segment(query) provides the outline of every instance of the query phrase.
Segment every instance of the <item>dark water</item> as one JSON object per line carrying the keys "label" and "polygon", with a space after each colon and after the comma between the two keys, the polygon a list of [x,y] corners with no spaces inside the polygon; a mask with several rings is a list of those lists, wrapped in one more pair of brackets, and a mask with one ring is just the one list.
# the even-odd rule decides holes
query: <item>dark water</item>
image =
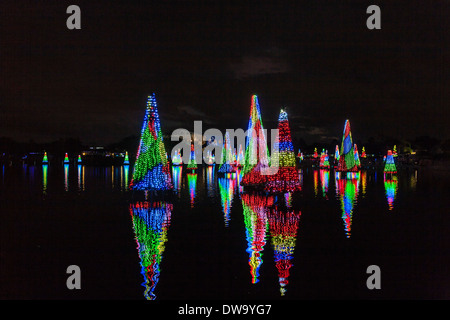
{"label": "dark water", "polygon": [[[354,299],[450,299],[449,248],[449,173],[422,169],[400,171],[395,179],[385,180],[382,172],[363,171],[352,177],[336,177],[334,171],[323,171],[310,168],[301,170],[303,189],[300,193],[274,196],[240,193],[239,174],[223,177],[206,167],[193,174],[174,170],[176,195],[163,198],[130,193],[127,188],[132,172],[125,167],[96,167],[51,165],[47,167],[37,166],[0,167],[1,239],[0,298],[5,299],[158,299]],[[68,265],[78,265],[81,270],[81,290],[68,290],[66,285]],[[381,271],[381,290],[369,290],[366,285],[368,265],[378,265]]]}

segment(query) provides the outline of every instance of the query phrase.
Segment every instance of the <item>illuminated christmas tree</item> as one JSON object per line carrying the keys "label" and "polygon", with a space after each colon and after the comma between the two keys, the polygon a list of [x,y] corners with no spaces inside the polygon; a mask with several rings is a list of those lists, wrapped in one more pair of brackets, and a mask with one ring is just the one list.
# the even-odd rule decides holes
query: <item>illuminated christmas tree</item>
{"label": "illuminated christmas tree", "polygon": [[70,161],[69,160],[68,153],[65,153],[64,164],[68,164]]}
{"label": "illuminated christmas tree", "polygon": [[174,156],[172,158],[172,165],[173,165],[177,166],[182,165],[182,159],[180,153],[180,149],[179,151],[178,149],[174,151]]}
{"label": "illuminated christmas tree", "polygon": [[275,264],[278,270],[278,275],[281,295],[284,296],[286,292],[286,287],[288,283],[288,279],[290,274],[289,270],[293,265],[292,261],[296,243],[297,233],[301,213],[300,211],[296,212],[292,210],[280,210],[276,207],[271,209],[268,215],[269,229],[271,235]]}
{"label": "illuminated christmas tree", "polygon": [[393,174],[393,173],[397,173],[397,171],[395,163],[392,152],[391,150],[388,150],[385,162],[384,173]]}
{"label": "illuminated christmas tree", "polygon": [[292,192],[301,190],[300,182],[298,172],[296,168],[296,163],[288,119],[288,116],[285,110],[281,109],[279,116],[278,127],[279,136],[277,141],[274,146],[274,153],[272,156],[272,163],[278,163],[278,170],[275,174],[267,176],[267,182],[265,186],[265,190],[271,192]]}
{"label": "illuminated christmas tree", "polygon": [[191,150],[189,160],[187,167],[187,171],[188,170],[196,171],[194,170],[198,168],[196,161],[195,156],[194,146],[192,142],[191,144]]}
{"label": "illuminated christmas tree", "polygon": [[242,169],[243,175],[241,183],[244,186],[253,187],[262,185],[267,181],[267,176],[261,174],[261,170],[268,167],[269,164],[267,142],[263,127],[258,99],[256,95],[253,95],[250,113],[250,117],[248,126],[245,155],[245,163]]}
{"label": "illuminated christmas tree", "polygon": [[362,150],[361,157],[364,158],[368,157],[367,156],[365,151],[365,147],[363,145]]}
{"label": "illuminated christmas tree", "polygon": [[329,158],[327,150],[326,152],[322,151],[320,159],[319,167],[322,168],[329,168],[330,164],[329,163]]}
{"label": "illuminated christmas tree", "polygon": [[235,172],[235,158],[233,150],[232,151],[229,134],[228,130],[225,134],[225,139],[224,144],[222,150],[222,162],[219,167],[218,172],[221,173],[230,173]]}
{"label": "illuminated christmas tree", "polygon": [[129,165],[129,159],[128,152],[126,151],[123,164],[125,165]]}
{"label": "illuminated christmas tree", "polygon": [[239,146],[239,151],[237,155],[236,164],[236,166],[240,168],[244,166],[243,165],[245,161],[244,151],[243,150],[242,145]]}
{"label": "illuminated christmas tree", "polygon": [[48,161],[47,152],[44,152],[44,155],[42,160],[42,164],[48,164]]}
{"label": "illuminated christmas tree", "polygon": [[136,156],[136,160],[134,166],[133,176],[130,185],[133,190],[168,190],[173,188],[169,161],[168,161],[163,139],[155,95],[148,96],[146,111],[142,128],[139,146]]}
{"label": "illuminated christmas tree", "polygon": [[336,164],[338,163],[340,158],[340,154],[338,145],[336,145],[335,152],[335,160]]}
{"label": "illuminated christmas tree", "polygon": [[303,154],[299,148],[299,150],[297,156],[299,159],[300,164],[301,162],[302,160],[303,162],[304,156],[303,158]]}
{"label": "illuminated christmas tree", "polygon": [[359,168],[361,167],[361,165],[358,151],[357,146],[358,145],[354,144],[354,154],[356,166]]}
{"label": "illuminated christmas tree", "polygon": [[344,172],[354,172],[358,170],[355,160],[355,155],[353,147],[352,137],[350,128],[350,124],[349,120],[346,120],[344,129],[342,142],[341,146],[339,162],[336,170]]}
{"label": "illuminated christmas tree", "polygon": [[77,163],[80,164],[82,163],[82,160],[81,155],[78,155]]}
{"label": "illuminated christmas tree", "polygon": [[141,273],[145,280],[142,284],[145,288],[144,295],[146,299],[151,300],[157,299],[154,292],[158,282],[161,270],[160,267],[167,240],[167,232],[170,225],[171,215],[173,208],[172,204],[160,201],[161,202],[141,202],[130,205],[130,212],[132,219],[133,228],[141,265]]}

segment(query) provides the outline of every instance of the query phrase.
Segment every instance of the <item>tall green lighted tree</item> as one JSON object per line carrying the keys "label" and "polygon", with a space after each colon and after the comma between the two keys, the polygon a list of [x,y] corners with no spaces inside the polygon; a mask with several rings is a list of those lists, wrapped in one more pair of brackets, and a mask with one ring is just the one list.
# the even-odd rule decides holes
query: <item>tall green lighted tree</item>
{"label": "tall green lighted tree", "polygon": [[350,128],[350,124],[349,120],[346,120],[345,123],[342,141],[341,148],[340,157],[336,171],[347,172],[354,172],[358,170],[357,164],[355,158],[354,146],[352,141],[352,137]]}
{"label": "tall green lighted tree", "polygon": [[141,137],[134,167],[133,177],[130,185],[132,189],[139,190],[167,190],[173,188],[169,163],[165,149],[155,95],[155,93],[148,97],[146,112],[143,125],[141,132]]}

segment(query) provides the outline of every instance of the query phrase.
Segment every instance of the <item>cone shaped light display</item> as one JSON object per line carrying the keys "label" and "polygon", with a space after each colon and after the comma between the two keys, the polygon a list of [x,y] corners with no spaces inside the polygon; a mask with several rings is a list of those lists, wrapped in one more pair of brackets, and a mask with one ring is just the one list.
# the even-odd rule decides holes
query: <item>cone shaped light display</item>
{"label": "cone shaped light display", "polygon": [[263,131],[263,127],[258,99],[256,95],[252,95],[252,100],[247,135],[245,155],[245,163],[242,170],[243,174],[243,178],[241,182],[242,186],[257,186],[263,185],[266,181],[266,176],[261,175],[261,169],[269,165],[267,142],[266,137]]}
{"label": "cone shaped light display", "polygon": [[172,158],[172,165],[176,165],[177,166],[182,164],[182,159],[180,154],[180,150],[176,149],[178,150],[175,150],[174,155]]}
{"label": "cone shaped light display", "polygon": [[279,134],[278,141],[275,143],[272,163],[278,162],[278,169],[277,173],[267,176],[267,182],[265,186],[265,190],[271,192],[291,192],[298,191],[301,189],[298,171],[297,171],[294,151],[288,119],[286,111],[282,109],[279,114],[278,129]]}
{"label": "cone shaped light display", "polygon": [[191,150],[188,165],[187,164],[187,169],[189,170],[196,171],[194,170],[198,168],[196,161],[195,156],[194,146],[192,142],[191,144]]}
{"label": "cone shaped light display", "polygon": [[126,151],[123,164],[126,165],[130,164],[129,163],[129,159],[128,152]]}
{"label": "cone shaped light display", "polygon": [[81,165],[82,161],[81,155],[78,155],[78,158],[77,161],[79,165],[80,163]]}
{"label": "cone shaped light display", "polygon": [[356,166],[359,168],[361,167],[360,159],[359,154],[357,147],[357,146],[358,145],[354,144],[354,154]]}
{"label": "cone shaped light display", "polygon": [[322,152],[320,158],[320,160],[319,167],[323,169],[328,168],[329,168],[330,164],[329,163],[329,157],[327,152]]}
{"label": "cone shaped light display", "polygon": [[384,173],[388,173],[392,174],[393,173],[397,173],[397,171],[393,155],[391,150],[388,150],[385,162],[384,171]]}
{"label": "cone shaped light display", "polygon": [[338,162],[340,158],[340,154],[338,145],[336,145],[335,152],[335,161]]}
{"label": "cone shaped light display", "polygon": [[170,166],[165,149],[155,95],[155,94],[148,97],[147,105],[143,125],[141,132],[141,136],[133,172],[133,176],[130,185],[135,190],[168,190],[173,188]]}
{"label": "cone shaped light display", "polygon": [[67,164],[69,163],[68,153],[65,153],[64,163]]}
{"label": "cone shaped light display", "polygon": [[355,160],[355,156],[352,139],[349,120],[346,120],[345,123],[342,141],[340,152],[340,157],[338,165],[336,170],[344,172],[356,172],[358,169]]}
{"label": "cone shaped light display", "polygon": [[233,152],[231,148],[229,133],[228,130],[225,134],[225,139],[224,144],[222,150],[222,162],[219,166],[218,172],[221,173],[230,173],[235,172],[235,157]]}
{"label": "cone shaped light display", "polygon": [[47,152],[44,152],[44,155],[42,160],[42,164],[48,164],[48,161]]}

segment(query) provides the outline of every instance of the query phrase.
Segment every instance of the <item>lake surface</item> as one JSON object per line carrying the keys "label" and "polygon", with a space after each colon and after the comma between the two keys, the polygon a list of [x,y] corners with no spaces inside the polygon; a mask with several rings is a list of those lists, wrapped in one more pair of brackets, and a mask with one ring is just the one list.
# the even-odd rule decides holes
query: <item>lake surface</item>
{"label": "lake surface", "polygon": [[[0,166],[1,231],[0,236],[0,298],[9,299],[239,299],[450,299],[450,248],[449,171],[435,171],[421,168],[400,170],[395,178],[385,179],[382,171],[364,170],[352,176],[338,177],[334,172],[305,167],[299,171],[303,191],[294,194],[268,195],[243,192],[239,184],[240,174],[220,176],[214,167],[201,167],[194,175],[181,168],[172,168],[176,194],[164,197],[130,192],[127,187],[132,175],[132,167],[93,167],[77,165],[52,165],[46,166]],[[66,286],[68,265],[78,265],[81,270],[81,290],[69,290]],[[366,285],[369,265],[378,265],[381,271],[381,290],[369,290]]]}

